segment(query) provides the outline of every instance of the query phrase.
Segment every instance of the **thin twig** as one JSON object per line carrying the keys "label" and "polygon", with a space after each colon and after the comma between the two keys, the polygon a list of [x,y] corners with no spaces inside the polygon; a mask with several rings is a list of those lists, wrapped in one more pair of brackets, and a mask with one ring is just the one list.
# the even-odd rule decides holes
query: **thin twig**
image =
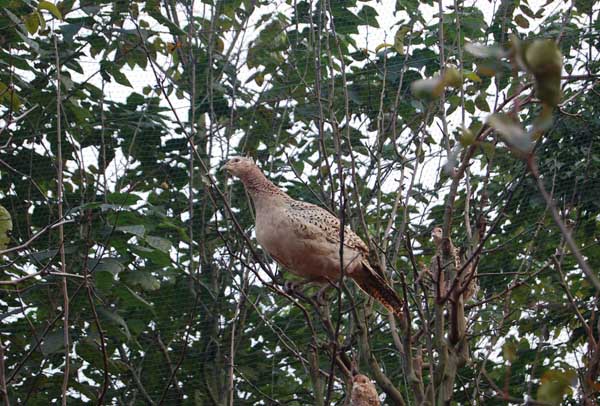
{"label": "thin twig", "polygon": [[[63,219],[63,160],[62,153],[61,106],[60,59],[58,49],[58,40],[55,32],[54,39],[56,74],[56,108],[57,114],[56,121],[57,143],[57,191],[58,217]],[[68,278],[65,275],[62,280],[63,306],[64,311],[63,316],[63,335],[65,359],[64,373],[62,387],[62,405],[67,406],[67,392],[69,383],[70,365],[70,348],[69,325],[69,304],[68,286],[67,282]],[[59,240],[59,249],[61,265],[61,272],[66,274],[66,259],[64,247],[64,228],[62,224],[58,228]]]}
{"label": "thin twig", "polygon": [[572,237],[570,232],[560,216],[553,200],[546,190],[540,176],[539,170],[534,156],[530,156],[527,160],[527,165],[536,182],[537,186],[545,201],[547,206],[551,213],[555,223],[559,227],[560,231],[580,267],[597,291],[600,291],[600,281],[584,258]]}
{"label": "thin twig", "polygon": [[5,360],[3,340],[2,336],[0,334],[0,390],[2,394],[2,397],[4,401],[4,405],[10,406],[10,402],[6,383],[5,366]]}
{"label": "thin twig", "polygon": [[192,323],[194,318],[200,295],[196,295],[195,298],[194,304],[190,313],[189,321],[186,325],[186,329],[182,351],[178,361],[171,372],[169,378],[160,398],[158,402],[157,401],[158,405],[162,405],[165,400],[165,398],[178,370],[181,366],[185,357],[188,347]]}
{"label": "thin twig", "polygon": [[22,244],[0,251],[0,256],[28,248],[32,243],[46,232],[57,227],[59,227],[64,224],[72,222],[72,220],[64,220],[63,218],[59,218],[56,222],[48,225],[43,228]]}

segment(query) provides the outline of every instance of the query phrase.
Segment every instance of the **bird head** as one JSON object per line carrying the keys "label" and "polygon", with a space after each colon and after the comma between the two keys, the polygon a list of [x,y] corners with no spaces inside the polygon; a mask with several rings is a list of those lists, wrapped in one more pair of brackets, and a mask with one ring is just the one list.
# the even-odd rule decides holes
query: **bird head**
{"label": "bird head", "polygon": [[370,383],[370,379],[366,376],[362,374],[358,374],[353,377],[353,383],[358,384],[365,384]]}
{"label": "bird head", "polygon": [[443,231],[441,227],[435,227],[432,231],[431,236],[435,244],[437,245],[441,243],[443,235]]}
{"label": "bird head", "polygon": [[250,171],[256,166],[253,159],[249,157],[232,157],[226,164],[221,167],[221,170],[225,170],[234,176],[241,177]]}

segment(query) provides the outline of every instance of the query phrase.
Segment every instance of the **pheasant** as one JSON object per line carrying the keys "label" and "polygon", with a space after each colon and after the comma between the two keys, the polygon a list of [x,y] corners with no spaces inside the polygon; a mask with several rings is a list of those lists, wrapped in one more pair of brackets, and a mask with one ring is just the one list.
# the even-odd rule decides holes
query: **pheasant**
{"label": "pheasant", "polygon": [[[458,285],[454,288],[458,292],[462,292],[462,297],[465,302],[474,297],[478,290],[477,277],[471,274],[476,271],[473,266],[473,264],[469,264],[461,274],[458,279]],[[439,227],[435,227],[432,231],[432,238],[436,247],[436,254],[433,259],[431,265],[432,268],[431,273],[435,281],[439,280],[440,274],[439,265],[441,264],[442,252],[442,236],[443,230]],[[454,262],[454,267],[457,272],[461,270],[462,264],[459,249],[455,247],[451,241],[449,241],[451,255]],[[445,290],[444,294],[446,294],[451,288],[452,281],[446,279],[445,286],[440,286],[440,288]]]}
{"label": "pheasant", "polygon": [[[240,179],[243,183],[254,204],[256,213],[256,237],[260,245],[284,268],[309,282],[328,284],[338,282],[341,276],[340,245],[340,222],[338,218],[319,206],[293,199],[270,181],[266,177],[251,158],[233,157],[222,168]],[[402,317],[403,303],[396,293],[368,262],[368,247],[353,231],[346,227],[344,233],[342,257],[345,274],[354,281],[365,292],[377,300],[398,317]]]}
{"label": "pheasant", "polygon": [[380,406],[380,401],[375,386],[367,376],[360,374],[354,376],[352,389],[350,406]]}

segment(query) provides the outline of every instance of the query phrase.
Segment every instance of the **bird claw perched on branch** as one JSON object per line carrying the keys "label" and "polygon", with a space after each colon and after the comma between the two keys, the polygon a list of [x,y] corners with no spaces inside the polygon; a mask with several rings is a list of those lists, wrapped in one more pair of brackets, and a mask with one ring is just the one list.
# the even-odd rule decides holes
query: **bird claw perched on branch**
{"label": "bird claw perched on branch", "polygon": [[317,304],[321,306],[325,306],[328,304],[329,300],[327,296],[328,291],[332,289],[332,288],[336,288],[337,290],[337,286],[332,283],[331,285],[329,284],[322,286],[317,292],[314,296],[314,298]]}
{"label": "bird claw perched on branch", "polygon": [[300,288],[303,284],[297,281],[285,281],[283,284],[283,288],[284,292],[292,296],[301,291]]}

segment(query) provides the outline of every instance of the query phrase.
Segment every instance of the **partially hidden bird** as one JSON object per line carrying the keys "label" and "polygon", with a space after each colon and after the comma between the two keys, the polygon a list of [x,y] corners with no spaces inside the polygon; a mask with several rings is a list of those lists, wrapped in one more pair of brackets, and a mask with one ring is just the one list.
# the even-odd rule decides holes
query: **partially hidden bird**
{"label": "partially hidden bird", "polygon": [[[456,293],[462,292],[462,297],[465,302],[473,298],[478,291],[477,276],[472,274],[477,271],[471,262],[458,276],[457,287],[455,287]],[[435,227],[432,231],[432,238],[436,247],[436,253],[431,264],[432,269],[431,273],[435,281],[438,281],[441,275],[439,267],[441,263],[442,254],[443,232],[442,227]],[[449,251],[454,264],[455,271],[458,272],[462,269],[462,263],[459,249],[449,239]],[[445,295],[451,288],[452,281],[445,277],[445,286],[440,288],[445,290]]]}
{"label": "partially hidden bird", "polygon": [[256,217],[255,231],[258,242],[282,267],[309,282],[324,284],[336,283],[340,280],[342,260],[345,275],[355,281],[362,290],[377,300],[398,317],[403,317],[403,302],[382,276],[374,268],[368,261],[368,246],[348,227],[344,228],[342,258],[340,262],[340,222],[338,218],[326,210],[313,204],[293,199],[270,181],[254,162],[252,158],[244,157],[232,157],[222,168],[241,180],[255,207]]}
{"label": "partially hidden bird", "polygon": [[374,384],[372,382],[368,377],[362,374],[358,374],[353,377],[353,384],[351,394],[350,406],[380,406],[380,402],[377,391]]}

